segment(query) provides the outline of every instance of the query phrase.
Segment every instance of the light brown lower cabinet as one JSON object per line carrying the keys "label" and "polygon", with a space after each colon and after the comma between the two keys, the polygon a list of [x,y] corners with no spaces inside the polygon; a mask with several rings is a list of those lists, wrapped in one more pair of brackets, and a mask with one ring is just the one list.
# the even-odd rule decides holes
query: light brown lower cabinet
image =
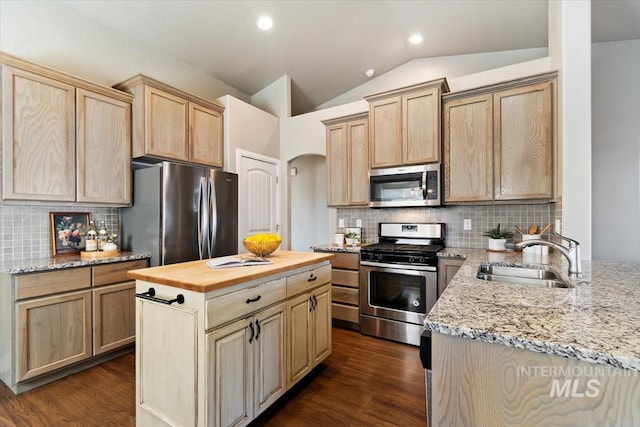
{"label": "light brown lower cabinet", "polygon": [[347,327],[351,329],[359,329],[360,320],[359,303],[359,269],[360,257],[358,253],[332,252],[335,256],[331,261],[332,267],[331,276],[332,287],[331,291],[332,301],[332,319],[338,321],[334,323],[339,326]]}
{"label": "light brown lower cabinet", "polygon": [[240,426],[247,425],[331,353],[331,267],[327,260],[316,264],[235,285],[230,289],[220,289],[207,293],[186,290],[140,280],[136,284],[136,293],[142,293],[153,287],[158,298],[173,299],[179,294],[184,297],[184,303],[169,305],[137,298],[136,401],[136,423],[140,426]]}
{"label": "light brown lower cabinet", "polygon": [[92,290],[93,302],[93,340],[94,344],[93,349],[94,355],[101,354],[122,346],[135,342],[135,280],[125,283],[101,287]]}
{"label": "light brown lower cabinet", "polygon": [[454,276],[458,271],[462,265],[464,263],[465,259],[461,257],[440,257],[438,260],[438,299],[444,291]]}
{"label": "light brown lower cabinet", "polygon": [[119,262],[90,267],[83,267],[33,273],[0,275],[0,379],[15,393],[20,393],[91,366],[130,350],[135,338],[135,283],[127,279],[126,274],[128,270],[146,267],[149,262],[145,259],[132,261]]}
{"label": "light brown lower cabinet", "polygon": [[18,334],[18,374],[17,381],[23,381],[37,376],[87,359],[92,356],[91,335],[91,291],[85,291],[68,293],[63,295],[40,298],[16,304],[16,308],[18,320],[17,328]]}

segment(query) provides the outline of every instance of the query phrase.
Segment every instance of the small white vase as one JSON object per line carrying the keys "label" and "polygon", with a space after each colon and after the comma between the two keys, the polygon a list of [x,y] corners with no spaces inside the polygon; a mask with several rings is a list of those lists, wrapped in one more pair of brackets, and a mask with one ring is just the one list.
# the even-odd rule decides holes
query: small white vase
{"label": "small white vase", "polygon": [[491,250],[500,251],[504,251],[505,247],[506,239],[495,239],[489,238],[488,241],[488,249]]}

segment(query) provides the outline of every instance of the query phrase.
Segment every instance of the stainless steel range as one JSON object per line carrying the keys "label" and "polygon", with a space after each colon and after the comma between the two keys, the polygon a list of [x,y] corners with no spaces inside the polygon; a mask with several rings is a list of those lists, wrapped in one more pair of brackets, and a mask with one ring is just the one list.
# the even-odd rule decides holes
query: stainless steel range
{"label": "stainless steel range", "polygon": [[361,247],[360,276],[360,323],[362,333],[418,346],[424,329],[423,323],[426,315],[437,302],[437,252],[444,248],[444,239],[445,225],[440,223],[379,223],[378,228],[379,243]]}

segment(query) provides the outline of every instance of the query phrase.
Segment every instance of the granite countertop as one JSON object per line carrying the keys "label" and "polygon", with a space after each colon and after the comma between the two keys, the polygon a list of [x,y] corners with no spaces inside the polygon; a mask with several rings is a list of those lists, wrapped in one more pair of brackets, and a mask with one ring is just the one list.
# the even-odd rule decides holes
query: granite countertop
{"label": "granite countertop", "polygon": [[317,252],[339,252],[356,253],[360,253],[361,246],[340,246],[333,244],[324,244],[320,245],[311,246],[311,249]]}
{"label": "granite countertop", "polygon": [[[546,256],[519,253],[489,253],[484,250],[446,248],[440,256],[463,256],[466,260],[425,320],[425,328],[439,333],[467,338],[617,367],[640,372],[640,262],[582,261],[584,273],[582,279],[570,279],[567,274],[568,264],[565,258],[557,252]],[[541,265],[552,270],[575,287],[569,288],[552,288],[484,281],[476,278],[477,266],[486,261],[511,265]]]}
{"label": "granite countertop", "polygon": [[141,269],[131,270],[127,273],[128,277],[187,290],[203,293],[270,276],[325,261],[329,261],[334,255],[326,253],[279,251],[272,253],[268,258],[272,263],[265,265],[258,265],[230,268],[212,269],[208,267],[207,260],[195,261]]}
{"label": "granite countertop", "polygon": [[105,264],[133,260],[150,258],[152,254],[141,252],[121,252],[117,255],[109,258],[85,260],[80,258],[80,255],[67,255],[56,258],[53,257],[2,262],[0,264],[0,273],[11,274],[18,274],[49,271],[54,270]]}

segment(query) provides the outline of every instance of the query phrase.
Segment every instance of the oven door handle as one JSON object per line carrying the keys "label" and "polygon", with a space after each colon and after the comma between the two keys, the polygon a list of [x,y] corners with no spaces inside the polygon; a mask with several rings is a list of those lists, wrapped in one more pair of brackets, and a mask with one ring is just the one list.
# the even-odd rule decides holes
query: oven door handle
{"label": "oven door handle", "polygon": [[427,199],[427,172],[425,171],[423,171],[422,176],[422,199],[425,200]]}
{"label": "oven door handle", "polygon": [[429,271],[436,272],[438,267],[432,266],[424,266],[422,265],[418,266],[403,264],[397,264],[381,263],[375,262],[361,261],[360,264],[362,266],[374,267],[383,268],[400,269],[422,271]]}

